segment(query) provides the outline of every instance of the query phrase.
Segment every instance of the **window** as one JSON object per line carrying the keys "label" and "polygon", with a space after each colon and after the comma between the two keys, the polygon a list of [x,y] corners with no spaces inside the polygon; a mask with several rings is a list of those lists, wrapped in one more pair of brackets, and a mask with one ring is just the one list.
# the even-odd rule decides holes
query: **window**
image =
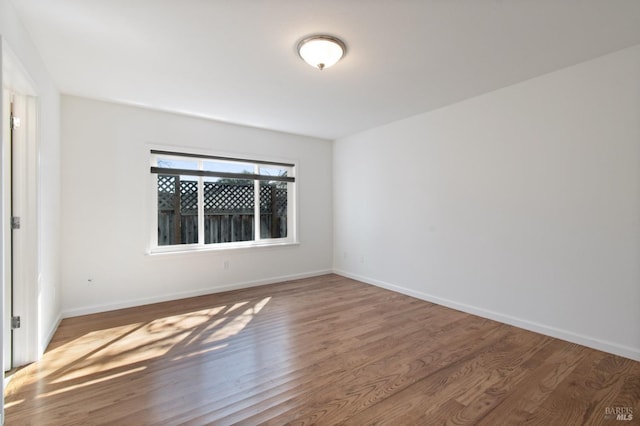
{"label": "window", "polygon": [[277,244],[295,241],[295,168],[294,164],[151,150],[151,172],[153,179],[155,229],[152,241],[152,249],[160,251],[191,248],[248,246]]}

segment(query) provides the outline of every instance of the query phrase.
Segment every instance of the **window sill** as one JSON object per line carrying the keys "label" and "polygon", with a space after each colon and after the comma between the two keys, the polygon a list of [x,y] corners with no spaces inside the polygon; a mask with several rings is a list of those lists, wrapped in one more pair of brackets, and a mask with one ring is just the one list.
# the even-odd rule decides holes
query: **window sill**
{"label": "window sill", "polygon": [[268,243],[236,244],[232,243],[226,244],[215,244],[204,246],[186,246],[156,247],[147,251],[147,256],[181,255],[184,255],[200,253],[223,252],[228,251],[249,251],[257,249],[274,248],[281,248],[299,246],[301,242],[295,241],[285,241],[287,242]]}

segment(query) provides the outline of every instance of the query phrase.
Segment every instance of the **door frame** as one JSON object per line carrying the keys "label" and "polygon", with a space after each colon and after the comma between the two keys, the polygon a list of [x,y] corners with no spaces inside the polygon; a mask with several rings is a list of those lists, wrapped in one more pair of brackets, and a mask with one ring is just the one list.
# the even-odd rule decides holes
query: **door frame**
{"label": "door frame", "polygon": [[2,290],[3,301],[2,305],[3,309],[2,323],[3,343],[3,371],[11,370],[12,366],[13,357],[12,346],[12,336],[7,325],[11,320],[10,300],[12,300],[11,284],[12,274],[12,237],[9,224],[6,222],[11,215],[12,204],[10,199],[11,185],[11,150],[10,146],[11,134],[9,118],[10,116],[11,92],[3,88],[2,93],[2,139],[1,154],[2,162],[1,166],[2,170],[1,180],[2,179],[1,195],[2,209],[1,215],[2,249]]}
{"label": "door frame", "polygon": [[40,332],[39,317],[39,290],[38,209],[38,146],[37,141],[38,117],[37,119],[38,105],[36,86],[19,59],[10,47],[6,40],[2,38],[0,55],[2,72],[0,79],[3,92],[3,102],[0,111],[2,115],[2,139],[0,167],[2,181],[0,201],[1,238],[0,249],[0,276],[4,288],[0,294],[3,325],[0,329],[2,333],[3,350],[0,354],[4,366],[7,320],[5,293],[7,282],[7,263],[11,258],[11,181],[10,168],[11,154],[8,137],[10,132],[9,111],[5,110],[5,96],[12,94],[16,102],[17,114],[21,115],[21,126],[13,136],[21,146],[23,158],[17,166],[21,169],[23,182],[17,190],[22,191],[23,207],[21,214],[21,241],[19,252],[14,253],[19,259],[15,266],[20,269],[20,282],[14,283],[13,308],[15,314],[21,316],[21,328],[14,331],[14,344],[13,353],[14,367],[36,361],[40,357],[38,346]]}

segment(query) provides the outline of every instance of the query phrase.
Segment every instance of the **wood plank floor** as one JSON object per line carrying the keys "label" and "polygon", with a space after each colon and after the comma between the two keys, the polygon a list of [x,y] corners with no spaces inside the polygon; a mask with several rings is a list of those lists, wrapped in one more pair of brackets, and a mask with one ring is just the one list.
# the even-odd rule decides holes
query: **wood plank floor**
{"label": "wood plank floor", "polygon": [[[505,424],[579,425],[588,424],[640,424],[640,363],[435,305],[334,275],[313,278],[63,320],[43,359],[17,372],[6,390],[6,425],[173,424],[280,424],[415,425],[456,424],[500,425]],[[633,421],[620,423],[610,416],[612,407],[632,409]]]}

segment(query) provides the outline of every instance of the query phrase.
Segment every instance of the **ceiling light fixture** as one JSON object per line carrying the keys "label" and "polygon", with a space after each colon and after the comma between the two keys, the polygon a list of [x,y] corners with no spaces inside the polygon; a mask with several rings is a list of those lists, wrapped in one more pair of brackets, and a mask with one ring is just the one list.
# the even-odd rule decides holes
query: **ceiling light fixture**
{"label": "ceiling light fixture", "polygon": [[321,70],[328,68],[335,64],[343,57],[346,52],[346,46],[341,40],[335,37],[327,35],[314,35],[301,40],[298,44],[297,49],[301,58],[310,65]]}

